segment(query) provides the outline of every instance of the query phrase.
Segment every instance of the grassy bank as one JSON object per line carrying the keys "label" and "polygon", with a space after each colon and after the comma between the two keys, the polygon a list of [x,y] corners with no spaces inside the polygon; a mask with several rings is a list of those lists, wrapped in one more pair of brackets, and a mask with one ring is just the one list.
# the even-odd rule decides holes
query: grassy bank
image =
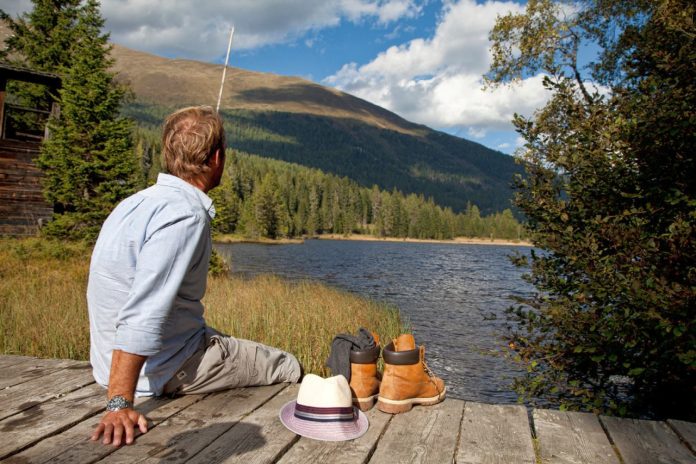
{"label": "grassy bank", "polygon": [[[210,278],[205,302],[207,323],[221,331],[241,338],[251,339],[282,348],[296,355],[307,371],[326,376],[330,373],[323,365],[328,355],[333,335],[342,332],[354,332],[361,326],[371,328],[386,340],[404,331],[398,311],[394,308],[316,283],[307,282],[293,283],[268,275],[250,280],[222,277]],[[89,328],[85,296],[90,250],[87,246],[76,244],[67,245],[33,239],[31,240],[0,240],[0,353],[60,358],[89,359]]]}
{"label": "grassy bank", "polygon": [[493,245],[516,246],[532,247],[533,245],[530,241],[524,240],[516,240],[500,239],[480,237],[456,237],[452,239],[422,239],[394,237],[380,237],[375,235],[365,234],[323,234],[316,236],[317,239],[336,240],[374,241],[389,242],[414,243],[456,244],[471,245]]}
{"label": "grassy bank", "polygon": [[241,243],[270,244],[268,245],[285,244],[300,244],[304,243],[304,238],[279,238],[273,239],[264,237],[250,238],[240,234],[215,234],[213,237],[214,242],[226,244]]}
{"label": "grassy bank", "polygon": [[[534,245],[530,241],[524,240],[516,240],[500,239],[480,237],[456,237],[452,239],[422,239],[398,237],[381,237],[374,235],[353,233],[355,234],[321,234],[307,238],[315,239],[332,240],[365,241],[397,242],[404,243],[423,243],[477,245],[493,245],[516,246],[531,247]],[[251,238],[238,234],[219,234],[213,236],[214,242],[224,244],[249,243],[275,245],[296,244],[303,244],[306,238],[278,238],[274,239],[262,237],[256,238]]]}

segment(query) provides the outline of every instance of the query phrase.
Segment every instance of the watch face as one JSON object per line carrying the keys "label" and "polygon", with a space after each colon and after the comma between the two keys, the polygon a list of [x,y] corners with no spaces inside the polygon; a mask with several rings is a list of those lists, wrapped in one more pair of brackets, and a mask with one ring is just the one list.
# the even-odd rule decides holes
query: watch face
{"label": "watch face", "polygon": [[123,396],[117,395],[108,400],[106,407],[106,410],[111,411],[116,411],[122,409],[128,408],[132,408],[133,403],[127,400]]}

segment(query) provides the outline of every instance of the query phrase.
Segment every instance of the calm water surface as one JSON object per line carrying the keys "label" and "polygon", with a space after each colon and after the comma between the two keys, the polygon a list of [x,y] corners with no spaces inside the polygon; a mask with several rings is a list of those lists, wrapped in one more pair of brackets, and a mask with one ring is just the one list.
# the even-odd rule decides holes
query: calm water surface
{"label": "calm water surface", "polygon": [[530,248],[509,246],[318,240],[309,240],[301,245],[218,244],[215,248],[231,262],[233,273],[249,276],[270,272],[291,279],[314,279],[365,296],[395,304],[412,323],[417,344],[426,344],[426,361],[431,369],[445,380],[450,397],[493,403],[514,403],[517,399],[509,384],[517,369],[508,360],[490,354],[503,344],[501,337],[506,327],[504,310],[511,304],[510,296],[530,294],[534,288],[520,279],[522,272],[511,264],[506,257],[516,251],[528,255]]}

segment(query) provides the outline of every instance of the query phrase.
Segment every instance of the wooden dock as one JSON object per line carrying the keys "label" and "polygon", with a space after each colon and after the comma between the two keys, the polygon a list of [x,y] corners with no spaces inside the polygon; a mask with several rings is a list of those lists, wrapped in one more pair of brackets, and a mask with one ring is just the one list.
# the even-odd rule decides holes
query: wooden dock
{"label": "wooden dock", "polygon": [[536,409],[529,414],[523,406],[486,404],[450,399],[436,406],[415,408],[408,413],[392,416],[373,409],[367,413],[370,423],[369,431],[357,440],[345,442],[321,442],[299,437],[285,428],[277,417],[281,406],[296,398],[298,386],[285,384],[231,390],[214,394],[185,396],[173,399],[153,398],[139,400],[137,406],[150,420],[149,432],[138,437],[133,445],[116,448],[89,441],[89,437],[104,410],[105,391],[93,382],[89,363],[66,360],[48,360],[16,356],[0,356],[0,461],[11,463],[107,463],[164,462],[217,463],[227,462],[260,463],[403,463],[408,462],[513,464],[558,463],[617,464],[696,463],[696,423],[671,420],[664,422],[613,418],[589,414]]}

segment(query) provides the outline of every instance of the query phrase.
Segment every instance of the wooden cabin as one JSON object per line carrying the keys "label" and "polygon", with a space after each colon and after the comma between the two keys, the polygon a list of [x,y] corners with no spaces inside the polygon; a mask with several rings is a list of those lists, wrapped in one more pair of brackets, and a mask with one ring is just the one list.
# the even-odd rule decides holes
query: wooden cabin
{"label": "wooden cabin", "polygon": [[60,108],[54,100],[48,108],[30,108],[14,104],[6,91],[8,82],[13,81],[27,82],[44,86],[54,94],[61,84],[61,79],[58,75],[12,66],[0,62],[0,236],[26,236],[35,235],[42,224],[51,218],[53,207],[45,201],[42,191],[42,173],[34,162],[38,156],[41,142],[49,136],[47,122],[51,114],[58,114]]}

